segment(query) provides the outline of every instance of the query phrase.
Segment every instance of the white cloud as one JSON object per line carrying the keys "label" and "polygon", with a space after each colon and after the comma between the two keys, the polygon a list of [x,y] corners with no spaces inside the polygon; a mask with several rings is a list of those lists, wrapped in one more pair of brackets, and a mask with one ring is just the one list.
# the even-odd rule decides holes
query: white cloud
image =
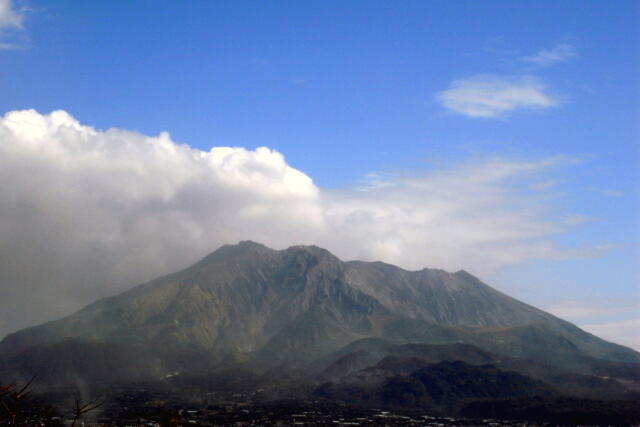
{"label": "white cloud", "polygon": [[0,0],[0,50],[5,50],[18,48],[20,45],[10,41],[3,41],[7,34],[5,34],[11,30],[23,30],[24,12],[25,11],[16,9],[11,0]]}
{"label": "white cloud", "polygon": [[442,106],[456,113],[476,118],[499,118],[512,111],[520,109],[545,109],[559,105],[559,99],[548,92],[544,84],[537,78],[530,76],[509,77],[489,75],[479,75],[466,79],[458,80],[451,83],[450,88],[439,93],[437,97]]}
{"label": "white cloud", "polygon": [[421,268],[426,265],[453,270],[463,268],[480,273],[489,273],[507,265],[515,264],[531,258],[564,257],[565,253],[543,237],[565,230],[564,221],[544,221],[544,213],[534,199],[523,196],[511,184],[514,179],[530,173],[539,173],[552,166],[568,161],[562,157],[536,162],[524,162],[497,160],[488,160],[410,177],[372,177],[371,185],[347,190],[325,191],[325,216],[334,228],[339,229],[344,240],[340,242],[338,252],[343,251],[345,257],[368,259],[380,259],[411,268]]}
{"label": "white cloud", "polygon": [[11,0],[0,0],[0,31],[7,29],[18,29],[22,28],[23,20],[23,16],[21,12],[16,10],[13,6]]}
{"label": "white cloud", "polygon": [[576,56],[576,49],[571,45],[566,43],[562,43],[550,49],[542,49],[533,55],[523,57],[522,61],[534,64],[538,66],[544,67],[567,61]]}
{"label": "white cloud", "polygon": [[102,131],[81,124],[63,110],[44,115],[31,110],[10,112],[0,119],[0,242],[0,310],[3,314],[2,332],[63,315],[101,296],[112,294],[128,286],[186,266],[222,244],[252,239],[280,249],[293,244],[315,244],[325,247],[344,259],[382,260],[415,270],[427,266],[456,270],[463,268],[481,275],[535,258],[565,258],[568,252],[555,246],[549,237],[570,227],[562,218],[550,219],[548,199],[528,191],[530,180],[539,180],[549,169],[572,161],[561,157],[532,162],[492,159],[471,161],[462,165],[405,177],[372,175],[361,187],[333,191],[316,186],[310,177],[288,165],[281,154],[267,148],[216,147],[207,152],[174,143],[166,132],[154,137],[117,129]]}
{"label": "white cloud", "polygon": [[626,320],[608,323],[601,323],[580,325],[583,329],[594,334],[595,335],[607,340],[624,345],[625,345],[640,351],[640,318],[634,318]]}

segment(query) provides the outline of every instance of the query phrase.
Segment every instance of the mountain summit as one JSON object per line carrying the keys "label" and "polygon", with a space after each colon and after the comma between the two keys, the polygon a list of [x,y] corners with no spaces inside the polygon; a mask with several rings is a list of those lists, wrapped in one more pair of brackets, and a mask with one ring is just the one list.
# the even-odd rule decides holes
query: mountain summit
{"label": "mountain summit", "polygon": [[396,343],[452,344],[464,342],[499,355],[537,360],[571,369],[584,366],[585,360],[640,362],[640,354],[628,348],[607,342],[583,331],[571,324],[495,290],[467,272],[450,273],[435,269],[409,271],[381,262],[341,261],[327,250],[314,246],[295,246],[279,251],[251,241],[245,241],[235,245],[225,245],[188,268],[135,287],[124,293],[100,300],[65,318],[10,334],[0,344],[0,374],[35,371],[54,377],[79,375],[97,381],[106,376],[112,380],[163,376],[176,370],[211,369],[232,362],[250,362],[251,366],[302,365],[318,360],[360,340],[374,338]]}

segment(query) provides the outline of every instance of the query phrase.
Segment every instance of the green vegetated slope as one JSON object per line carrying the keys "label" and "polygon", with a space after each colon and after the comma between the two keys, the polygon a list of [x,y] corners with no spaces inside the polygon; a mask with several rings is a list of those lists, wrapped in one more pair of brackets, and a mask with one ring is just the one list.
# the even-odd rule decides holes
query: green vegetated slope
{"label": "green vegetated slope", "polygon": [[[67,317],[8,335],[0,344],[0,378],[39,372],[42,380],[63,382],[75,377],[91,381],[124,381],[129,378],[161,379],[176,372],[210,371],[231,363],[262,372],[282,366],[330,376],[346,375],[378,363],[386,356],[412,356],[427,362],[462,360],[472,363],[512,363],[504,367],[535,374],[538,366],[552,366],[558,374],[619,377],[632,381],[638,370],[640,353],[598,338],[569,323],[498,292],[465,271],[453,273],[432,269],[409,271],[379,262],[341,261],[326,250],[312,246],[296,246],[279,251],[254,242],[224,246],[187,269],[151,281],[116,296],[102,299]],[[448,345],[428,350],[421,345]]]}

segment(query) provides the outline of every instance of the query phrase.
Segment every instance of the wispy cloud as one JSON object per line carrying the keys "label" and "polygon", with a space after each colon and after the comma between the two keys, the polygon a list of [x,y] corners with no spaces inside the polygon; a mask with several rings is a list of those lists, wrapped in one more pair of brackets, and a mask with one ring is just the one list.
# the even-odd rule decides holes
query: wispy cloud
{"label": "wispy cloud", "polygon": [[613,197],[617,198],[624,197],[625,195],[624,191],[611,189],[604,189],[596,187],[589,187],[589,190],[607,197]]}
{"label": "wispy cloud", "polygon": [[533,183],[530,187],[532,191],[542,191],[550,189],[555,187],[559,185],[562,181],[555,179],[550,179],[552,180],[547,180]]}
{"label": "wispy cloud", "polygon": [[522,61],[530,63],[540,67],[544,67],[567,61],[576,56],[577,53],[575,48],[571,45],[566,43],[562,43],[552,48],[546,49],[542,49],[535,54],[521,58]]}
{"label": "wispy cloud", "polygon": [[574,322],[584,329],[604,339],[640,350],[640,319],[637,314],[640,310],[640,299],[636,295],[629,298],[587,298],[557,301],[546,306],[546,310],[560,317]]}
{"label": "wispy cloud", "polygon": [[552,178],[554,168],[567,168],[575,159],[557,157],[533,161],[487,158],[404,176],[373,174],[357,187],[336,190],[318,187],[310,177],[288,165],[281,154],[265,147],[252,150],[236,147],[215,147],[207,152],[174,143],[166,133],[153,137],[118,129],[103,131],[81,124],[63,110],[44,115],[31,110],[11,112],[0,118],[0,242],[0,311],[8,324],[14,328],[60,315],[123,287],[181,268],[222,244],[251,238],[277,248],[306,243],[322,245],[344,259],[383,260],[414,270],[428,266],[455,270],[463,268],[483,276],[501,268],[539,258],[563,259],[576,253],[554,245],[551,237],[571,228],[544,193],[528,191],[531,182]]}
{"label": "wispy cloud", "polygon": [[605,323],[598,323],[581,325],[582,328],[602,338],[621,344],[628,346],[640,351],[640,334],[637,332],[640,331],[640,318],[627,319],[627,320]]}
{"label": "wispy cloud", "polygon": [[11,0],[0,0],[0,50],[16,49],[21,47],[21,45],[7,39],[10,32],[15,31],[19,31],[23,29],[24,17],[24,9],[17,9]]}
{"label": "wispy cloud", "polygon": [[456,113],[476,118],[499,118],[512,111],[522,109],[544,109],[556,106],[560,102],[558,98],[550,94],[541,80],[532,76],[510,76],[478,75],[465,79],[453,81],[448,89],[436,95],[442,106]]}
{"label": "wispy cloud", "polygon": [[632,298],[628,299],[604,298],[583,298],[579,299],[563,300],[554,302],[546,307],[546,310],[560,317],[575,320],[589,320],[593,321],[595,318],[604,316],[609,318],[613,315],[617,315],[627,313],[637,313],[640,309],[640,300]]}
{"label": "wispy cloud", "polygon": [[21,46],[19,44],[15,43],[4,42],[0,42],[0,50],[16,50],[21,48]]}

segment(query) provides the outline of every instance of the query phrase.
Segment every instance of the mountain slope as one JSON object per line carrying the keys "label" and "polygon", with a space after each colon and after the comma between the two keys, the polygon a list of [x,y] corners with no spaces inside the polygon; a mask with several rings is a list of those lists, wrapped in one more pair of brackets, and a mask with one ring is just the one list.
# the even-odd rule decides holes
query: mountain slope
{"label": "mountain slope", "polygon": [[415,370],[408,375],[394,375],[372,383],[359,381],[335,384],[331,383],[324,384],[315,391],[315,395],[333,400],[338,400],[387,407],[396,407],[409,408],[413,407],[430,408],[437,406],[448,405],[467,399],[514,398],[548,395],[552,394],[552,389],[541,382],[514,372],[500,370],[491,365],[475,366],[459,361],[452,362],[444,361]]}
{"label": "mountain slope", "polygon": [[161,359],[152,375],[160,376],[175,369],[185,369],[184,354],[199,355],[199,370],[230,360],[249,360],[255,366],[288,363],[304,364],[365,338],[383,338],[397,344],[410,343],[450,344],[462,341],[499,354],[530,358],[570,365],[590,358],[640,363],[640,355],[632,350],[601,340],[558,318],[500,293],[466,272],[449,273],[439,270],[408,271],[383,263],[343,262],[324,249],[312,246],[294,246],[280,252],[251,241],[224,246],[187,269],[143,284],[116,296],[100,300],[65,318],[11,334],[0,343],[0,373],[26,369],[15,364],[36,350],[56,345],[55,357],[70,360],[64,349],[78,353],[78,346],[113,345],[143,348]]}

